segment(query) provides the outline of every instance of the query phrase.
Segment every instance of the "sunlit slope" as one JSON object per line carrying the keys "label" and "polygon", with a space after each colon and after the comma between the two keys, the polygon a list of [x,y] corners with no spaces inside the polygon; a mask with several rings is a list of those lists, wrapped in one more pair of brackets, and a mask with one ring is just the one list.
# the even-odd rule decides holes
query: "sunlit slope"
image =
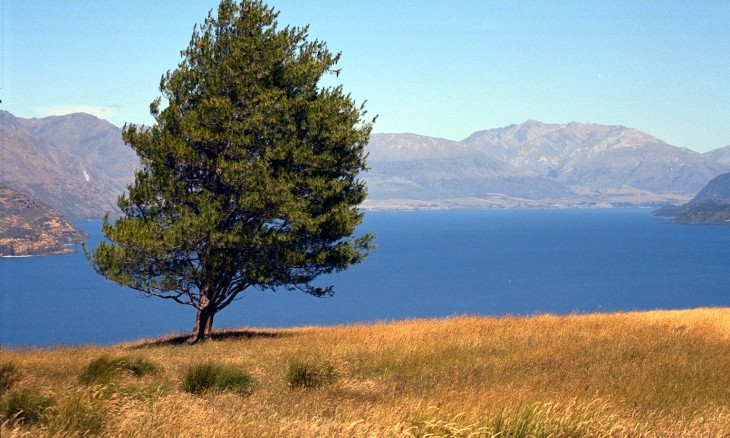
{"label": "sunlit slope", "polygon": [[[730,437],[730,308],[612,314],[486,318],[473,316],[376,324],[272,330],[238,330],[220,334],[216,342],[193,346],[180,345],[174,337],[109,347],[58,348],[45,350],[1,350],[3,367],[11,366],[12,385],[3,393],[4,413],[10,396],[26,390],[52,399],[43,415],[33,423],[23,425],[6,420],[1,435],[45,436],[71,434],[85,428],[106,436],[401,436],[584,436]],[[253,387],[244,394],[230,390],[217,390],[195,395],[184,391],[181,386],[190,366],[204,363],[220,364],[246,372],[253,378]],[[125,370],[97,383],[80,383],[79,379],[100,356],[153,364],[157,371],[139,376]],[[293,364],[312,375],[311,386],[292,376]]]}

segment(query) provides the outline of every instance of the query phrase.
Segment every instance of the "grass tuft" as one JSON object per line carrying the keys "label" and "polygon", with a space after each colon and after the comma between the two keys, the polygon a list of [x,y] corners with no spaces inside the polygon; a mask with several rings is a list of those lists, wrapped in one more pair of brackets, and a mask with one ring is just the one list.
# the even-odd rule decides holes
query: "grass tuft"
{"label": "grass tuft", "polygon": [[182,390],[194,394],[200,394],[214,388],[220,366],[209,362],[206,363],[190,366],[184,374],[182,385]]}
{"label": "grass tuft", "polygon": [[254,388],[254,380],[252,376],[246,372],[232,367],[223,367],[216,380],[216,388],[221,390],[235,392],[244,395],[248,395],[252,393]]}
{"label": "grass tuft", "polygon": [[139,377],[156,372],[158,370],[155,364],[141,357],[136,357],[125,356],[113,358],[107,355],[102,355],[89,363],[82,373],[79,378],[80,383],[84,384],[99,383],[108,383],[121,373],[128,373],[135,377]]}
{"label": "grass tuft", "polygon": [[[544,421],[540,421],[538,412],[532,407],[528,407],[514,415],[504,409],[496,415],[492,422],[492,433],[497,436],[505,436],[517,438],[540,437],[549,436],[547,429],[549,424]],[[581,435],[571,435],[574,436],[583,436]]]}
{"label": "grass tuft", "polygon": [[1,393],[11,388],[18,379],[19,377],[19,370],[15,363],[11,362],[8,362],[0,364],[0,393]]}
{"label": "grass tuft", "polygon": [[336,379],[335,367],[330,362],[309,361],[305,361],[298,359],[293,359],[288,362],[285,372],[284,378],[289,387],[294,388],[302,388],[309,389],[316,388],[333,383]]}
{"label": "grass tuft", "polygon": [[194,394],[200,394],[211,391],[226,391],[235,392],[244,395],[248,395],[252,393],[254,388],[254,380],[252,376],[246,372],[233,366],[224,365],[210,362],[189,366],[183,377],[183,381],[181,387],[183,391]]}
{"label": "grass tuft", "polygon": [[106,407],[100,402],[83,395],[76,395],[62,399],[59,403],[48,410],[47,421],[48,428],[52,435],[73,436],[94,436],[99,435],[104,431],[105,425],[105,420],[108,415]]}
{"label": "grass tuft", "polygon": [[53,398],[42,394],[35,390],[24,388],[11,390],[3,400],[0,412],[3,421],[7,421],[12,424],[20,424],[27,425],[40,423],[43,419],[48,408],[52,406],[54,402]]}

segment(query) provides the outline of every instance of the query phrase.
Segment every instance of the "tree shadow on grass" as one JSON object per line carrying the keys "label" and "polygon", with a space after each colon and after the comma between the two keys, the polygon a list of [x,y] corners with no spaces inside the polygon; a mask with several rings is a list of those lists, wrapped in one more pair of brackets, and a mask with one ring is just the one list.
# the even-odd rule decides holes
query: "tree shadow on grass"
{"label": "tree shadow on grass", "polygon": [[[257,338],[281,338],[294,336],[297,334],[293,331],[271,330],[241,329],[221,329],[212,333],[212,342],[228,340],[243,340]],[[147,339],[136,341],[128,346],[133,349],[140,349],[154,347],[171,346],[186,345],[190,336],[189,332],[185,334],[175,334],[153,339]]]}

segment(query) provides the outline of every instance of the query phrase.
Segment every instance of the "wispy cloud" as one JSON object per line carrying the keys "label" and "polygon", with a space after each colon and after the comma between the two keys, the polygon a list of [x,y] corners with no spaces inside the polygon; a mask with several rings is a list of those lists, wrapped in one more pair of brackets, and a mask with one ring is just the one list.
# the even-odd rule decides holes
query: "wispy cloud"
{"label": "wispy cloud", "polygon": [[64,115],[74,113],[87,113],[103,119],[108,119],[112,117],[116,114],[121,111],[121,107],[114,105],[108,106],[84,104],[69,104],[65,105],[60,105],[38,108],[37,111],[43,116],[51,116]]}

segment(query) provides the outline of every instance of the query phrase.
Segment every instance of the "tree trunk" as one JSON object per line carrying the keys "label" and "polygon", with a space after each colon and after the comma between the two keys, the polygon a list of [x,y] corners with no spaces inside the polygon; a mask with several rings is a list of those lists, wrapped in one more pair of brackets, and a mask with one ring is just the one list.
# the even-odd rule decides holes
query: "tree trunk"
{"label": "tree trunk", "polygon": [[193,344],[198,342],[211,340],[211,336],[213,321],[216,311],[215,306],[208,305],[198,309],[194,328],[188,341],[189,344]]}

